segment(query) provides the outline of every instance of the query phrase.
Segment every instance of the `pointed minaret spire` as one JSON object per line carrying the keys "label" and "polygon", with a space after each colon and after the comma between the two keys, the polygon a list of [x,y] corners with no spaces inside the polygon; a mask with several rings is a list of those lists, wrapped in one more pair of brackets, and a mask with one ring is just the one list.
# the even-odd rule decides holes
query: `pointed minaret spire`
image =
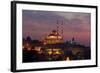
{"label": "pointed minaret spire", "polygon": [[61,31],[62,37],[62,41],[63,39],[63,21],[62,19],[61,29],[62,27]]}
{"label": "pointed minaret spire", "polygon": [[58,23],[58,19],[57,22],[57,33],[58,35],[58,30],[59,28]]}
{"label": "pointed minaret spire", "polygon": [[57,23],[58,25],[58,21],[57,19]]}
{"label": "pointed minaret spire", "polygon": [[57,21],[57,39],[58,37],[58,33],[59,29],[58,20]]}

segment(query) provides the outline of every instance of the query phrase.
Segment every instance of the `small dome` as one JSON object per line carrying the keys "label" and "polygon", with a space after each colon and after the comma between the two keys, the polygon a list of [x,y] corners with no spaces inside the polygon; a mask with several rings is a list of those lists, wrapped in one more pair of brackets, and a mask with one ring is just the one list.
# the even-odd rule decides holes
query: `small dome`
{"label": "small dome", "polygon": [[54,30],[47,36],[60,36],[58,32],[55,30]]}
{"label": "small dome", "polygon": [[48,39],[62,39],[62,38],[56,30],[54,30],[45,38]]}

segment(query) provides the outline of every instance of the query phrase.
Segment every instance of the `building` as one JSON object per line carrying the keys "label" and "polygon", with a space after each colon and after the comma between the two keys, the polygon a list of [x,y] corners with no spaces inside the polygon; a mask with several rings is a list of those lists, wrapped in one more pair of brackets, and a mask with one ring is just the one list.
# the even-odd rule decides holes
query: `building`
{"label": "building", "polygon": [[55,44],[63,42],[62,41],[62,36],[55,30],[54,29],[51,33],[46,36],[45,41],[46,44]]}

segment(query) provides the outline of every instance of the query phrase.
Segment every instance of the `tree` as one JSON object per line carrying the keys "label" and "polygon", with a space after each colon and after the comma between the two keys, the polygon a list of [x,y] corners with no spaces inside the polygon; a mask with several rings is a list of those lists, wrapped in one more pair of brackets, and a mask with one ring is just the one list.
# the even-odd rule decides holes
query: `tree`
{"label": "tree", "polygon": [[30,36],[29,35],[26,39],[27,42],[28,40],[29,44],[32,40]]}

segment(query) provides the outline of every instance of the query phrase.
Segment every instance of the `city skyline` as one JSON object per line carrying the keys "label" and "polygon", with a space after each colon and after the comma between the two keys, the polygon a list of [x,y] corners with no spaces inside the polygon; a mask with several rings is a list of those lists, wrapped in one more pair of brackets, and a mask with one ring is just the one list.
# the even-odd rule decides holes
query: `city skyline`
{"label": "city skyline", "polygon": [[90,46],[91,34],[91,23],[89,22],[91,22],[90,18],[91,20],[91,15],[90,13],[86,13],[70,12],[60,12],[56,11],[58,12],[50,11],[43,11],[27,10],[23,10],[22,14],[23,18],[23,36],[25,39],[28,35],[29,36],[33,39],[42,40],[46,37],[44,36],[47,36],[52,30],[56,30],[58,23],[59,25],[59,32],[61,32],[61,27],[60,27],[62,23],[63,20],[63,28],[64,34],[63,38],[64,36],[64,41],[67,41],[71,40],[74,36],[76,42],[77,42],[84,45],[89,46]]}

